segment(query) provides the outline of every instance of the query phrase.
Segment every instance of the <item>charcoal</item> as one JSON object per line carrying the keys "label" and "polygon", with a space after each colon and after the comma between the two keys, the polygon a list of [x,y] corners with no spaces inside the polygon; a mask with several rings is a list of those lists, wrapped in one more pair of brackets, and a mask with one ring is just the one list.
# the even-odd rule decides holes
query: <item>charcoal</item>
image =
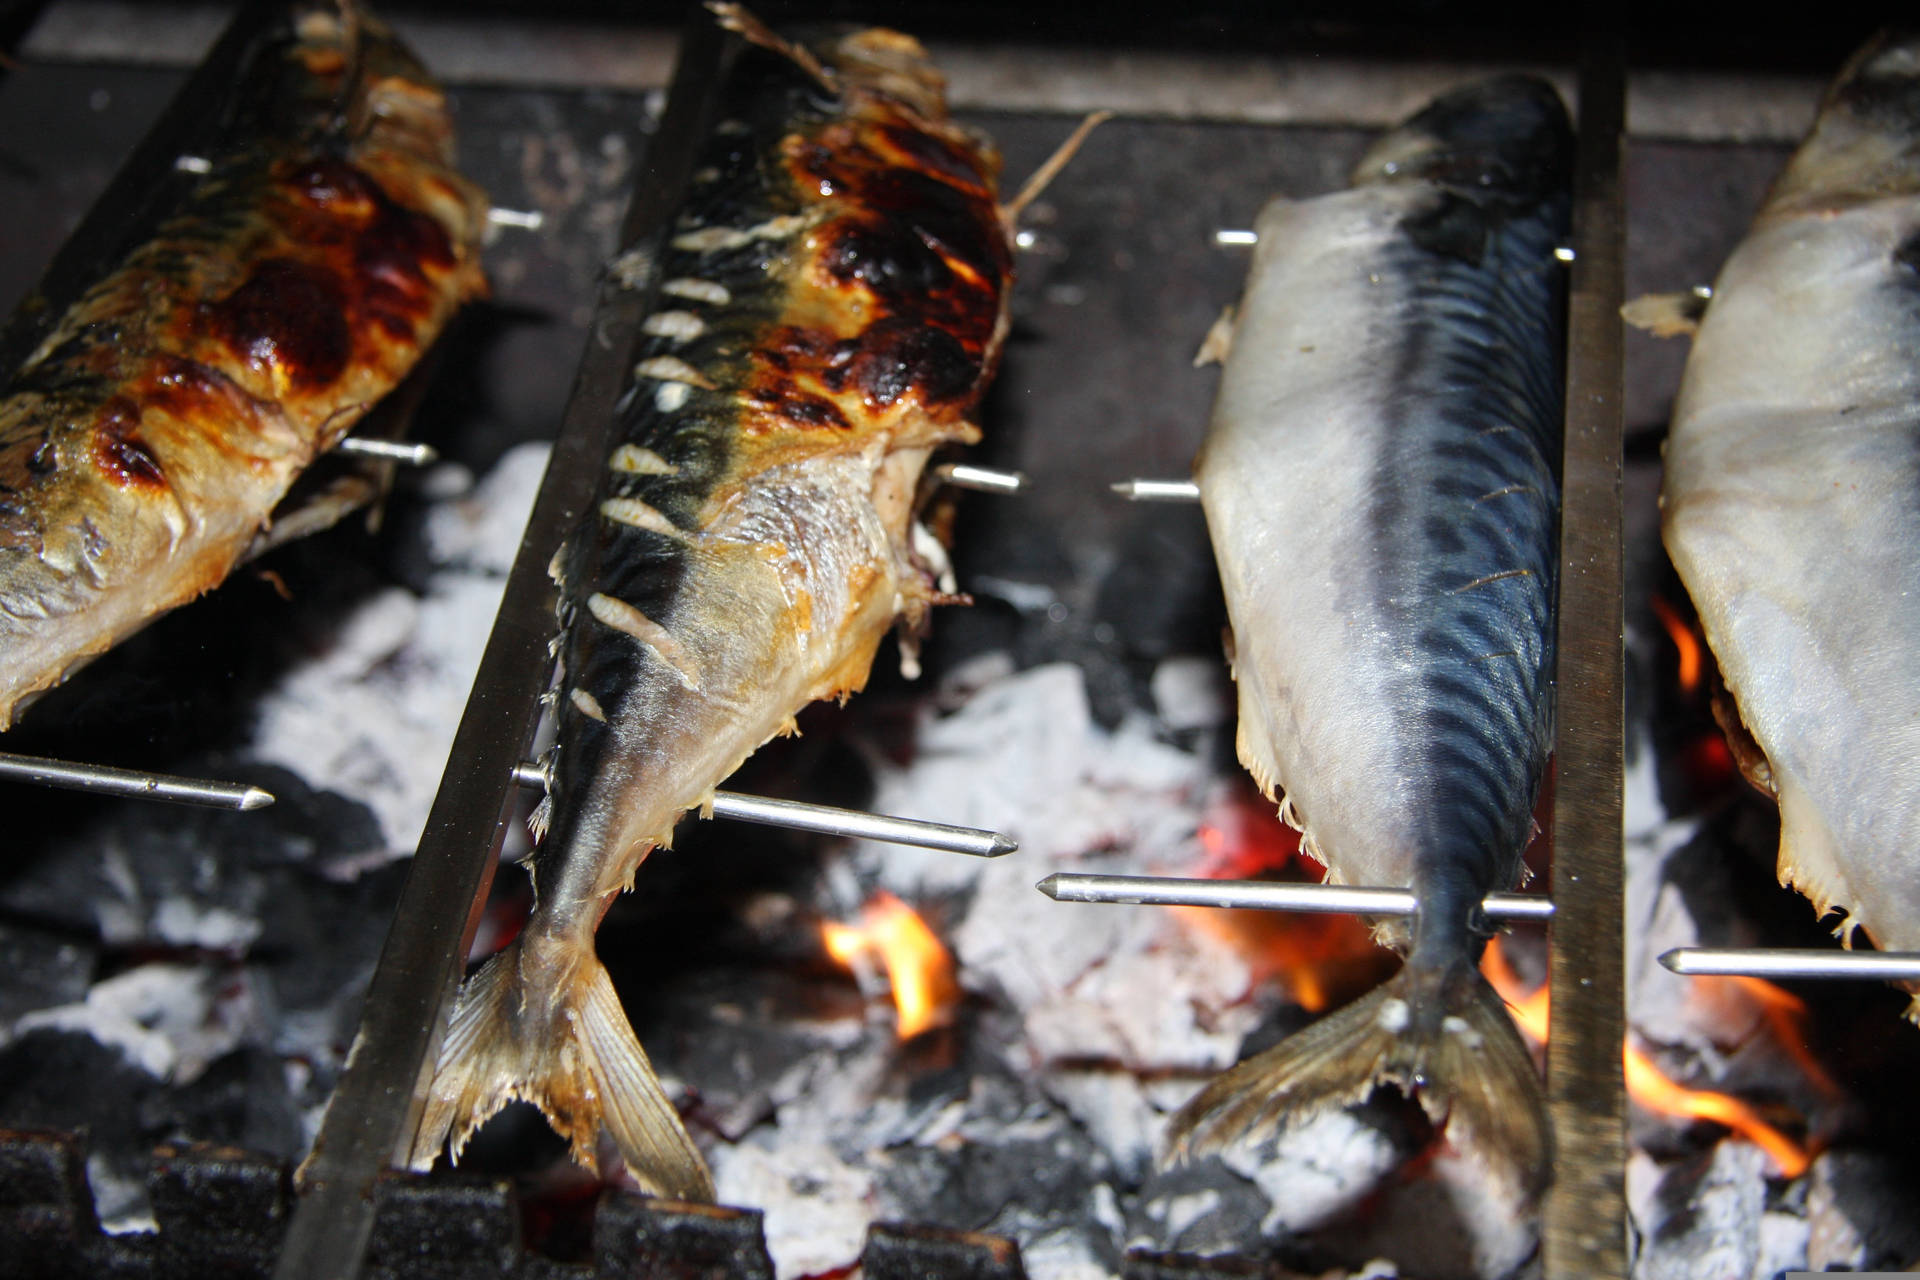
{"label": "charcoal", "polygon": [[233,1148],[207,1144],[183,1148],[163,1147],[156,1151],[147,1185],[156,1226],[157,1277],[161,1280],[264,1277],[285,1234],[293,1197],[286,1163]]}
{"label": "charcoal", "polygon": [[595,1257],[599,1275],[606,1277],[644,1276],[656,1280],[774,1280],[759,1212],[657,1200],[610,1192],[601,1199],[594,1223]]}
{"label": "charcoal", "polygon": [[1920,1192],[1911,1164],[1877,1152],[1830,1150],[1816,1158],[1809,1183],[1806,1208],[1811,1227],[1807,1264],[1812,1270],[1895,1270],[1912,1267],[1920,1258],[1920,1215],[1915,1214]]}
{"label": "charcoal", "polygon": [[945,1230],[926,1226],[877,1223],[870,1228],[862,1258],[862,1280],[915,1280],[936,1275],[943,1280],[1026,1280],[1019,1246],[1014,1241],[981,1233]]}
{"label": "charcoal", "polygon": [[10,1028],[21,1015],[42,1009],[75,1002],[83,998],[98,962],[98,951],[89,936],[39,928],[30,925],[0,923],[0,973],[6,973],[6,982],[0,985],[0,1029]]}
{"label": "charcoal", "polygon": [[156,1091],[143,1100],[139,1115],[143,1131],[160,1135],[164,1141],[221,1144],[287,1160],[299,1159],[305,1147],[299,1112],[288,1086],[285,1067],[278,1056],[258,1047],[243,1047],[215,1061],[190,1084]]}
{"label": "charcoal", "polygon": [[429,1177],[389,1173],[375,1184],[376,1215],[362,1273],[366,1280],[484,1280],[508,1277],[520,1255],[519,1222],[512,1185],[506,1180],[459,1174],[440,1174]]}

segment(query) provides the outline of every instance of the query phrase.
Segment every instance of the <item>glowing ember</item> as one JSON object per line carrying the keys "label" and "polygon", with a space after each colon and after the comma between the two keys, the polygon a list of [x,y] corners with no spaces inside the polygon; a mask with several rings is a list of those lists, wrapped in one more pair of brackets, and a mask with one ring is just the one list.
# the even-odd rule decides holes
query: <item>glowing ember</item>
{"label": "glowing ember", "polygon": [[[1319,1013],[1376,984],[1393,966],[1392,956],[1372,943],[1368,928],[1355,917],[1192,907],[1168,907],[1190,928],[1227,946],[1244,960],[1255,983],[1277,978],[1297,1004],[1308,1012]],[[1300,834],[1279,821],[1271,803],[1247,793],[1218,807],[1196,832],[1205,857],[1192,874],[1215,879],[1278,879],[1319,881],[1322,871],[1300,849]]]}
{"label": "glowing ember", "polygon": [[951,955],[921,917],[897,897],[882,890],[863,907],[859,925],[828,922],[822,925],[822,944],[834,961],[851,970],[866,957],[876,957],[887,973],[897,1012],[897,1035],[903,1041],[932,1028],[950,1024],[960,996]]}
{"label": "glowing ember", "polygon": [[[1785,1178],[1795,1178],[1804,1173],[1810,1161],[1807,1151],[1799,1144],[1764,1121],[1750,1105],[1727,1094],[1689,1089],[1669,1079],[1639,1050],[1630,1045],[1624,1047],[1625,1082],[1630,1099],[1659,1114],[1712,1121],[1732,1129],[1767,1152]],[[1496,938],[1483,957],[1482,969],[1490,982],[1508,1003],[1515,1021],[1535,1044],[1545,1044],[1549,1017],[1549,990],[1544,984],[1526,993]]]}
{"label": "glowing ember", "polygon": [[1691,693],[1699,687],[1703,666],[1702,644],[1697,634],[1684,620],[1676,609],[1664,599],[1656,595],[1651,597],[1652,609],[1674,643],[1677,653],[1677,679],[1682,692]]}

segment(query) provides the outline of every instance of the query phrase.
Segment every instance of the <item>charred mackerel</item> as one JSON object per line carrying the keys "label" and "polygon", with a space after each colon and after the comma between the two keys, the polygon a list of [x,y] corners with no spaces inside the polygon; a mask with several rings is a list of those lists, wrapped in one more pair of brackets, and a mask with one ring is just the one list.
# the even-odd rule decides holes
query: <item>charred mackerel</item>
{"label": "charred mackerel", "polygon": [[444,1046],[413,1158],[424,1167],[450,1137],[455,1155],[477,1126],[511,1099],[533,1101],[588,1167],[603,1127],[642,1186],[674,1198],[712,1198],[712,1180],[635,1037],[593,944],[600,917],[678,820],[809,702],[858,690],[888,629],[918,630],[939,592],[939,546],[914,520],[923,465],[936,445],[978,438],[970,417],[997,363],[1006,328],[1012,259],[1007,221],[996,201],[997,152],[946,116],[942,80],[912,38],[875,29],[792,45],[731,6],[714,8],[750,41],[723,95],[721,115],[658,269],[661,283],[594,507],[553,560],[563,599],[557,740],[531,868],[538,902],[520,937],[466,982]]}
{"label": "charred mackerel", "polygon": [[1336,883],[1411,887],[1418,913],[1377,929],[1407,960],[1383,987],[1217,1078],[1174,1119],[1175,1149],[1201,1149],[1365,1099],[1379,1083],[1413,1094],[1455,1145],[1478,1155],[1526,1194],[1547,1176],[1548,1135],[1539,1084],[1526,1046],[1475,965],[1490,932],[1477,904],[1516,882],[1552,740],[1553,631],[1562,421],[1563,274],[1555,258],[1570,204],[1572,131],[1555,91],[1539,80],[1512,76],[1446,94],[1382,138],[1360,161],[1349,190],[1306,201],[1273,200],[1258,219],[1259,244],[1196,475],[1232,621],[1239,700],[1238,754]]}
{"label": "charred mackerel", "polygon": [[219,584],[249,547],[294,479],[404,376],[462,303],[485,290],[477,253],[487,205],[481,192],[452,169],[452,134],[443,96],[411,54],[365,12],[304,5],[248,62],[206,177],[67,311],[6,384],[0,403],[0,729],[26,701],[160,614]]}

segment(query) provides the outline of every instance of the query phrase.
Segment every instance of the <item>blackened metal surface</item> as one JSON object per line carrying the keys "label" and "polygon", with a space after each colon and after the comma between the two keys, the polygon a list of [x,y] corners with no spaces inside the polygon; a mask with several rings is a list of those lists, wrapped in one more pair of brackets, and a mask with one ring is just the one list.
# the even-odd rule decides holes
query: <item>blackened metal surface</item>
{"label": "blackened metal surface", "polygon": [[1018,1245],[1012,1240],[983,1233],[898,1224],[876,1223],[870,1228],[860,1267],[864,1280],[1027,1280]]}
{"label": "blackened metal surface", "polygon": [[599,1201],[593,1226],[593,1249],[596,1272],[601,1276],[646,1277],[662,1280],[773,1280],[774,1270],[766,1245],[761,1212],[642,1198],[609,1190]]}
{"label": "blackened metal surface", "polygon": [[1597,39],[1583,56],[1573,232],[1575,254],[1569,292],[1566,458],[1564,467],[1554,839],[1551,989],[1554,1028],[1547,1049],[1549,1114],[1555,1130],[1555,1184],[1548,1192],[1542,1220],[1542,1257],[1547,1280],[1627,1277],[1625,1098],[1621,1047],[1625,1036],[1624,827],[1624,620],[1622,526],[1622,301],[1625,237],[1621,176],[1624,105],[1623,46],[1615,39]]}

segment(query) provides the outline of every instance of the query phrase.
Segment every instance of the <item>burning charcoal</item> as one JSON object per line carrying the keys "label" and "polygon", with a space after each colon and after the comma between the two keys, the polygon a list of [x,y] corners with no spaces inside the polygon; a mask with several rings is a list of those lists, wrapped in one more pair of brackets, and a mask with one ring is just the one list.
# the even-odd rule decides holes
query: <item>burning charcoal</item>
{"label": "burning charcoal", "polygon": [[510,1181],[449,1173],[427,1178],[402,1174],[387,1174],[373,1188],[377,1211],[362,1273],[369,1280],[505,1280],[520,1256],[520,1223]]}
{"label": "burning charcoal", "polygon": [[1920,1199],[1911,1164],[1877,1152],[1832,1150],[1822,1154],[1813,1165],[1806,1207],[1811,1228],[1806,1265],[1813,1270],[1898,1270],[1920,1262],[1920,1220],[1913,1209]]}
{"label": "burning charcoal", "polygon": [[1020,1247],[1011,1240],[973,1232],[964,1232],[925,1227],[877,1223],[871,1228],[862,1258],[862,1280],[916,1280],[920,1277],[936,1275],[946,1280],[1027,1280]]}
{"label": "burning charcoal", "polygon": [[601,1198],[594,1220],[594,1252],[599,1276],[642,1276],[678,1280],[773,1280],[774,1273],[765,1243],[762,1213],[751,1211],[647,1199],[611,1191]]}
{"label": "burning charcoal", "polygon": [[174,1143],[214,1143],[292,1161],[304,1154],[305,1140],[298,1108],[288,1086],[286,1069],[280,1057],[257,1047],[242,1047],[213,1062],[197,1079],[181,1087],[159,1090],[143,1099],[140,1111],[141,1129]]}
{"label": "burning charcoal", "polygon": [[165,1146],[156,1151],[147,1184],[158,1231],[157,1247],[163,1276],[258,1275],[274,1258],[285,1232],[293,1196],[287,1163],[222,1146],[196,1146],[181,1150]]}

